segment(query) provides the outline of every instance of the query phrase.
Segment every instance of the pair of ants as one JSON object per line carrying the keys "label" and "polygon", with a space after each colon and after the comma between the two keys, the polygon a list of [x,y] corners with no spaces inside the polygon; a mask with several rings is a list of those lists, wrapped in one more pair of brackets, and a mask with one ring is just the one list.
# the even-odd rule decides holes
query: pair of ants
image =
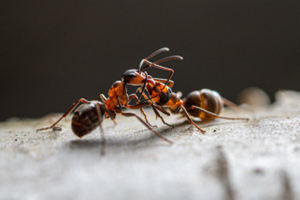
{"label": "pair of ants", "polygon": [[[183,58],[177,55],[166,57],[155,62],[150,62],[149,59],[163,52],[170,51],[165,47],[154,52],[142,60],[138,69],[130,69],[124,72],[122,79],[113,83],[109,90],[107,99],[102,93],[100,96],[102,102],[96,100],[90,101],[82,98],[75,102],[67,112],[62,115],[54,124],[49,127],[37,129],[39,131],[57,128],[56,125],[71,112],[72,112],[79,103],[84,103],[77,108],[72,118],[72,122],[71,126],[73,131],[79,138],[91,132],[99,126],[101,131],[102,145],[103,150],[105,143],[105,139],[102,127],[102,123],[105,118],[110,118],[116,124],[115,118],[117,113],[127,117],[135,117],[157,136],[172,145],[173,142],[164,137],[153,129],[151,124],[148,121],[145,113],[142,107],[151,106],[156,116],[160,118],[164,124],[168,125],[160,114],[159,111],[167,115],[171,115],[166,109],[176,114],[181,110],[191,124],[193,124],[201,133],[206,133],[194,123],[190,116],[197,117],[203,120],[211,120],[215,118],[219,118],[233,120],[250,120],[247,118],[234,118],[218,116],[224,105],[230,106],[234,106],[234,104],[222,97],[215,91],[205,89],[191,92],[185,99],[181,99],[181,95],[174,93],[171,89],[174,83],[171,78],[175,70],[160,65],[160,63],[172,60],[182,60]],[[153,78],[144,70],[149,67],[152,67],[171,72],[168,79]],[[144,116],[145,120],[133,113],[125,112],[121,110],[120,105],[129,109],[140,109]],[[138,91],[141,93],[139,97],[135,94],[128,95],[126,85],[139,86]],[[137,103],[134,105],[128,105],[133,98]],[[144,100],[140,101],[143,95]],[[146,95],[145,90],[147,91],[148,95]],[[146,66],[142,66],[145,62]]]}

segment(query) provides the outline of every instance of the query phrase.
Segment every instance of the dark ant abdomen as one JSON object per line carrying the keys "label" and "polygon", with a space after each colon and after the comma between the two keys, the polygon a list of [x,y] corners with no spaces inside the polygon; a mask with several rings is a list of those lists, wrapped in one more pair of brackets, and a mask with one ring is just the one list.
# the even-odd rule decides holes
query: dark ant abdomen
{"label": "dark ant abdomen", "polygon": [[[96,108],[94,105],[95,104],[83,104],[82,106],[77,109],[72,118],[72,122],[71,126],[74,133],[75,134],[79,137],[82,137],[87,134],[91,132],[99,126],[99,121]],[[104,113],[101,109],[101,113],[103,117],[104,115]],[[99,120],[102,122],[103,120],[103,118]]]}
{"label": "dark ant abdomen", "polygon": [[185,104],[186,108],[190,115],[203,119],[207,120],[214,119],[213,117],[197,109],[190,109],[192,105],[200,107],[215,114],[219,114],[220,113],[222,108],[223,108],[223,102],[221,96],[217,92],[207,89],[203,89],[199,91],[194,91],[189,94],[186,98],[185,100]]}

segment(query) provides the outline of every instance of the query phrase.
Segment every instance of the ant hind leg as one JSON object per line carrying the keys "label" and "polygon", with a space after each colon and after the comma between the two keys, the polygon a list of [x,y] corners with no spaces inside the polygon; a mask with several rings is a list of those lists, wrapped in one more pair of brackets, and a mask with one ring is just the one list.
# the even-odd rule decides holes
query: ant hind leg
{"label": "ant hind leg", "polygon": [[183,111],[183,112],[186,116],[189,122],[195,126],[199,131],[202,131],[200,132],[204,134],[206,131],[205,131],[200,128],[193,122],[185,108],[181,105],[180,106]]}
{"label": "ant hind leg", "polygon": [[218,118],[230,120],[244,120],[249,121],[249,118],[236,118],[226,117],[220,116],[216,114],[201,108],[193,105],[192,107],[191,105],[191,109],[197,109],[215,118]]}
{"label": "ant hind leg", "polygon": [[70,113],[72,112],[77,105],[81,102],[87,104],[91,102],[83,98],[82,98],[80,99],[74,103],[73,104],[66,113],[63,114],[61,118],[60,118],[52,125],[48,127],[44,128],[37,129],[36,132],[38,132],[44,130],[50,129],[55,127],[56,123],[57,124]]}

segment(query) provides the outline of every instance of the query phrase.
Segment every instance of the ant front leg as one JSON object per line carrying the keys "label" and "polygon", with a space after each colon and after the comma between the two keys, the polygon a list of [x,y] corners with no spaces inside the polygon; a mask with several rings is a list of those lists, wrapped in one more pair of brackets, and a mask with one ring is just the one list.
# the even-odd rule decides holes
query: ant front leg
{"label": "ant front leg", "polygon": [[[156,128],[157,126],[156,125],[152,125],[150,124],[144,111],[143,108],[140,108],[140,110],[146,121],[150,126]],[[138,98],[137,98],[136,94],[133,94],[129,95],[129,101],[127,102],[129,102],[134,98],[136,102],[136,104],[139,104]]]}
{"label": "ant front leg", "polygon": [[82,98],[80,99],[74,103],[73,104],[66,113],[64,113],[62,117],[52,125],[49,127],[37,129],[36,132],[39,132],[40,131],[49,129],[54,128],[57,123],[58,123],[70,113],[72,112],[77,105],[81,102],[87,104],[91,102],[83,98]]}

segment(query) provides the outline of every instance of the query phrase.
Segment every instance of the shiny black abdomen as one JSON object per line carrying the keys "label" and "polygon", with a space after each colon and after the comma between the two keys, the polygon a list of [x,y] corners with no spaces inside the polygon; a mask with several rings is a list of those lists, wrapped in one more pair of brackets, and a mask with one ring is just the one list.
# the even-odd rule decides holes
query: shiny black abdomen
{"label": "shiny black abdomen", "polygon": [[[87,134],[91,132],[99,126],[99,122],[96,108],[94,104],[83,104],[82,106],[77,109],[72,118],[72,129],[74,133],[75,134],[79,137],[82,137]],[[102,123],[103,119],[104,113],[101,109],[101,114],[102,118],[100,120]]]}

